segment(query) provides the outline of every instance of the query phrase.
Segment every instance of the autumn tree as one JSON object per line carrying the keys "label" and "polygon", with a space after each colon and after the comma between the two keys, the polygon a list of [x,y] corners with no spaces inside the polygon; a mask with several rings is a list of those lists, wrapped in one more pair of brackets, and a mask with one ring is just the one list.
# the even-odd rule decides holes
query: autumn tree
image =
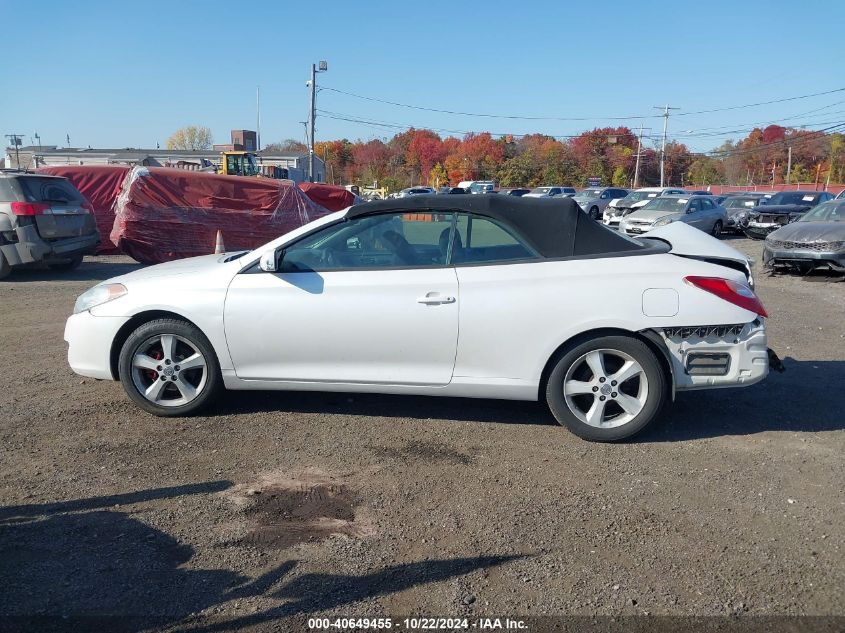
{"label": "autumn tree", "polygon": [[212,132],[208,127],[196,126],[187,126],[177,130],[167,139],[166,144],[167,149],[174,150],[206,150],[211,149],[213,142]]}
{"label": "autumn tree", "polygon": [[294,139],[289,138],[279,142],[266,144],[263,151],[267,153],[290,154],[300,155],[308,152],[309,150],[306,144]]}
{"label": "autumn tree", "polygon": [[434,132],[427,130],[413,130],[405,151],[405,165],[412,172],[419,174],[419,181],[429,176],[434,166],[445,158],[445,153],[441,137]]}
{"label": "autumn tree", "polygon": [[441,163],[438,163],[430,170],[429,175],[428,182],[431,187],[438,188],[449,184],[448,174],[445,168]]}
{"label": "autumn tree", "polygon": [[694,160],[690,165],[687,176],[687,181],[692,184],[699,185],[708,185],[723,182],[723,166],[719,160],[715,158],[704,156],[700,156]]}

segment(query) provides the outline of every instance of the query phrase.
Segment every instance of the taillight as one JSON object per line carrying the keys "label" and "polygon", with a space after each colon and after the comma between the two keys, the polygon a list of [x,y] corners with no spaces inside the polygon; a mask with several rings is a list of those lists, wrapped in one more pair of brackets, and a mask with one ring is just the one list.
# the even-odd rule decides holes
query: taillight
{"label": "taillight", "polygon": [[11,205],[12,213],[17,216],[33,216],[45,214],[48,209],[50,209],[50,205],[43,203],[17,202],[12,202]]}
{"label": "taillight", "polygon": [[87,201],[83,202],[80,206],[88,213],[94,214],[94,209],[92,204],[86,200]]}
{"label": "taillight", "polygon": [[744,283],[722,278],[694,276],[688,276],[683,279],[691,285],[713,294],[726,301],[764,317],[769,317],[761,301],[750,287]]}

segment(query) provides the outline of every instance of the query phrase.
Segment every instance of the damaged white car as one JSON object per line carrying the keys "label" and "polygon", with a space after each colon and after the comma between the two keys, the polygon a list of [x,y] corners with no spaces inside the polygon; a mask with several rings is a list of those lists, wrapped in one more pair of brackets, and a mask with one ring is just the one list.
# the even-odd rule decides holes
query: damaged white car
{"label": "damaged white car", "polygon": [[84,376],[121,381],[130,398],[144,410],[162,416],[191,414],[207,406],[225,390],[302,390],[412,394],[546,401],[557,420],[582,438],[607,442],[628,437],[649,426],[676,391],[749,385],[764,379],[768,370],[764,307],[753,291],[747,257],[697,229],[678,222],[649,232],[647,237],[632,239],[590,220],[570,199],[531,199],[495,196],[419,196],[358,205],[312,222],[254,251],[194,258],[150,267],[104,282],[80,296],[65,329],[71,369]]}

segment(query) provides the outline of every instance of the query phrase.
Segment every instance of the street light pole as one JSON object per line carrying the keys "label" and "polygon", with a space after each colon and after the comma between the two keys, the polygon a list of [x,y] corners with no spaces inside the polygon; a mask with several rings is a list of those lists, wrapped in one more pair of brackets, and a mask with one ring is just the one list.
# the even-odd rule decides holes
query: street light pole
{"label": "street light pole", "polygon": [[310,90],[310,127],[309,150],[309,181],[314,182],[314,162],[315,155],[314,151],[315,135],[316,103],[316,76],[317,72],[323,72],[327,71],[327,63],[324,61],[319,61],[319,68],[313,63],[311,67]]}
{"label": "street light pole", "polygon": [[261,123],[260,112],[260,86],[257,86],[256,91],[256,152],[260,152],[261,148],[260,137],[260,127]]}
{"label": "street light pole", "polygon": [[316,110],[315,106],[316,90],[316,65],[312,64],[311,68],[310,89],[311,87],[310,98],[310,113],[309,156],[309,181],[314,183],[314,140],[315,124]]}

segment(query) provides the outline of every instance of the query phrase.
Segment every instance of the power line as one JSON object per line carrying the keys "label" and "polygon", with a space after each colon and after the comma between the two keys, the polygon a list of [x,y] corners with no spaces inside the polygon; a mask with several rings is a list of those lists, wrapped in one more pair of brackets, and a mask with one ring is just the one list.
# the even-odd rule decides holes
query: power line
{"label": "power line", "polygon": [[786,138],[758,145],[754,147],[729,150],[717,150],[703,154],[715,158],[722,158],[739,155],[751,154],[779,146],[785,146],[790,145],[794,147],[806,143],[813,141],[817,141],[824,138],[826,134],[841,130],[845,130],[845,122],[841,122],[822,129],[809,131],[804,136]]}
{"label": "power line", "polygon": [[[511,136],[521,138],[537,134],[554,139],[572,139],[580,136],[584,133],[564,135],[559,135],[536,132],[529,133],[493,132],[488,130],[478,131],[441,128],[394,122],[378,121],[361,117],[357,115],[342,113],[319,109],[318,112],[325,118],[362,124],[382,128],[407,130],[408,129],[423,129],[448,134],[461,135],[487,133],[494,137]],[[637,133],[609,133],[608,136],[616,136],[636,138]]]}
{"label": "power line", "polygon": [[[663,115],[597,116],[579,117],[537,116],[507,115],[459,111],[408,104],[358,94],[323,85],[320,90],[327,90],[347,96],[373,102],[411,109],[438,113],[474,117],[540,121],[538,120],[561,121],[626,120],[653,119]],[[837,93],[845,91],[845,87],[832,90],[755,103],[681,113],[675,116],[687,116],[742,109],[787,102]]]}
{"label": "power line", "polygon": [[[382,130],[406,130],[410,129],[427,130],[434,132],[463,135],[483,133],[475,131],[460,130],[437,128],[393,122],[378,121],[347,114],[324,110],[319,110],[322,117],[330,119],[355,123]],[[707,152],[691,152],[692,154],[719,157],[754,153],[772,147],[789,142],[797,144],[807,142],[821,138],[816,133],[822,134],[828,131],[835,131],[840,126],[845,126],[840,120],[820,122],[817,124],[835,124],[829,127],[818,130],[806,130],[813,135],[792,139],[780,140],[750,148],[741,148],[734,150],[713,151]],[[540,134],[542,136],[562,140],[567,140],[579,137],[582,134],[564,135]],[[535,134],[497,133],[487,131],[493,136],[500,137],[509,136],[519,138],[524,138]],[[662,136],[644,135],[641,138],[653,141],[662,140]],[[617,136],[637,138],[639,134],[633,133],[628,134],[624,133],[614,134]]]}
{"label": "power line", "polygon": [[839,88],[833,90],[798,96],[756,103],[712,109],[681,113],[675,116],[686,116],[719,112],[729,111],[748,108],[787,102],[819,96],[837,93],[845,91],[845,88]]}

